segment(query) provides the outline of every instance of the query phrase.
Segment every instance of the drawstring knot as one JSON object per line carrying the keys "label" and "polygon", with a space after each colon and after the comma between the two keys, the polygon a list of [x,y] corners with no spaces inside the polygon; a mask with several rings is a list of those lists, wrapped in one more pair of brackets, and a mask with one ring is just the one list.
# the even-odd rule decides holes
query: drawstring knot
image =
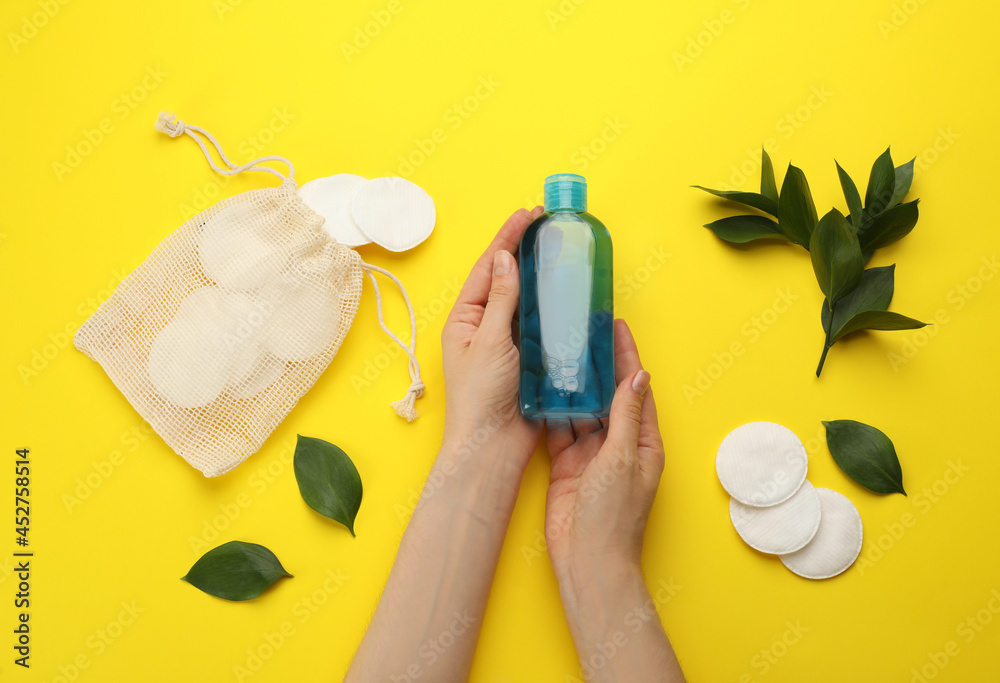
{"label": "drawstring knot", "polygon": [[178,137],[184,133],[186,129],[185,123],[170,112],[164,111],[159,114],[157,121],[154,125],[155,129],[168,135],[173,138]]}

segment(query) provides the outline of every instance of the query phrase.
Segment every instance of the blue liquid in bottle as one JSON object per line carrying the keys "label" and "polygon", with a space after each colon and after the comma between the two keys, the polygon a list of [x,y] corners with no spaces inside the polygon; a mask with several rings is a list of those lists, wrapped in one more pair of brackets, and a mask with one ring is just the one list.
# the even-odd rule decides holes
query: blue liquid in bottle
{"label": "blue liquid in bottle", "polygon": [[613,286],[611,237],[606,227],[587,211],[586,179],[576,174],[556,174],[545,180],[545,212],[527,228],[519,247],[521,288],[520,301],[520,359],[521,365],[520,404],[525,417],[553,419],[608,416],[615,391],[613,336]]}

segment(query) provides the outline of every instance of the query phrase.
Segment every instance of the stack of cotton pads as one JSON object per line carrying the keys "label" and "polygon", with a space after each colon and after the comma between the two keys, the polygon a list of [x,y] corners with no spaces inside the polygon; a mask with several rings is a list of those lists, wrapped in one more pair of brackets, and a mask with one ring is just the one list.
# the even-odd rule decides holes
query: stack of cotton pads
{"label": "stack of cotton pads", "polygon": [[300,195],[306,204],[325,219],[324,228],[333,238],[346,246],[355,247],[373,242],[391,251],[398,252],[409,250],[427,239],[433,230],[436,219],[435,205],[428,193],[414,183],[399,177],[382,177],[371,180],[353,174],[339,174],[310,181],[301,187]]}
{"label": "stack of cotton pads", "polygon": [[808,457],[802,442],[787,428],[771,422],[752,422],[736,428],[723,439],[718,451],[716,465],[719,480],[730,496],[730,517],[737,532],[748,545],[761,552],[778,555],[784,565],[794,573],[805,578],[820,579],[836,576],[851,566],[860,553],[863,535],[862,522],[856,507],[843,495],[830,489],[816,488],[806,479]]}

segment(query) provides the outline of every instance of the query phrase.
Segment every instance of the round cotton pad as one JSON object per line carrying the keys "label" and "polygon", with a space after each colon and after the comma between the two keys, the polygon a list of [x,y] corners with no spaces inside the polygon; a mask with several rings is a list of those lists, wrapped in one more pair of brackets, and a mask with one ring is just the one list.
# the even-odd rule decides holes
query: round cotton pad
{"label": "round cotton pad", "polygon": [[723,439],[717,454],[716,466],[718,478],[727,492],[740,503],[755,507],[766,507],[783,502],[792,497],[805,480],[808,466],[808,458],[805,448],[796,435],[783,426],[769,422],[752,422],[736,428]]}
{"label": "round cotton pad", "polygon": [[263,392],[283,375],[286,369],[286,363],[263,352],[255,343],[241,361],[243,365],[238,373],[234,371],[226,389],[227,393],[234,399],[246,399],[251,398]]}
{"label": "round cotton pad", "polygon": [[338,242],[349,247],[355,247],[370,243],[371,239],[360,230],[351,213],[352,207],[352,197],[357,190],[369,182],[367,178],[350,174],[340,174],[316,179],[304,184],[299,191],[301,197],[306,204],[325,219],[323,227]]}
{"label": "round cotton pad", "polygon": [[731,520],[740,537],[751,547],[764,553],[777,554],[790,553],[803,547],[815,536],[821,520],[821,506],[819,498],[812,484],[807,479],[795,494],[785,502],[765,508],[747,506],[731,498],[729,507]]}
{"label": "round cotton pad", "polygon": [[400,252],[413,248],[429,237],[435,225],[436,213],[434,201],[422,188],[407,180],[397,177],[380,177],[372,180],[358,189],[352,197],[352,215],[360,230],[374,242],[391,251]]}
{"label": "round cotton pad", "polygon": [[234,354],[231,343],[234,335],[238,335],[240,327],[253,319],[258,310],[249,298],[239,293],[225,292],[218,287],[210,286],[195,290],[182,301],[173,319],[154,338],[148,354],[148,375],[155,388],[173,404],[186,408],[195,408],[209,403],[219,395],[231,377]]}
{"label": "round cotton pad", "polygon": [[285,253],[279,246],[258,233],[254,224],[255,216],[254,209],[248,202],[228,206],[210,217],[203,226],[198,245],[198,253],[202,268],[206,275],[217,284],[236,290],[253,289],[275,277],[284,265]]}
{"label": "round cotton pad", "polygon": [[841,494],[830,489],[818,488],[816,492],[819,498],[822,510],[819,528],[812,540],[800,550],[780,556],[782,563],[794,573],[805,578],[818,579],[830,578],[843,572],[856,560],[862,547],[863,533],[862,521],[858,511],[851,501]]}
{"label": "round cotton pad", "polygon": [[261,341],[264,348],[278,358],[288,361],[303,361],[319,354],[327,348],[339,329],[340,315],[335,294],[320,282],[299,277],[287,272],[281,280],[268,288],[264,295],[278,302],[268,326],[263,332]]}

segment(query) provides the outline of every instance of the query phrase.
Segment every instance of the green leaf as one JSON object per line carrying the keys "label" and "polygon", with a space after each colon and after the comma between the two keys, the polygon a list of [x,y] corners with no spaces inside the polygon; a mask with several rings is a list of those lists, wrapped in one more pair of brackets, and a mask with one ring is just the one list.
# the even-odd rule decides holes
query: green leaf
{"label": "green leaf", "polygon": [[275,555],[264,546],[240,541],[231,541],[208,551],[196,562],[182,579],[208,594],[231,601],[243,601],[255,598],[280,578],[292,576],[283,567]]}
{"label": "green leaf", "polygon": [[827,298],[831,306],[857,286],[863,275],[864,265],[862,253],[857,237],[845,218],[838,210],[832,209],[818,223],[812,234],[809,244],[810,255],[819,286]]}
{"label": "green leaf", "polygon": [[788,239],[781,232],[777,223],[766,217],[754,215],[741,215],[720,219],[704,226],[710,229],[720,238],[731,243],[744,243],[763,238],[773,238]]}
{"label": "green leaf", "polygon": [[892,330],[915,329],[924,327],[928,324],[894,312],[874,310],[859,313],[850,318],[840,329],[833,338],[833,343],[851,333],[865,329],[876,330]]}
{"label": "green leaf", "polygon": [[835,161],[842,189],[847,203],[853,226],[857,229],[861,223],[862,205],[860,195],[854,182],[843,168]]}
{"label": "green leaf", "polygon": [[299,435],[294,456],[294,472],[303,499],[313,510],[346,526],[354,537],[354,524],[362,499],[363,492],[361,478],[354,464],[344,451],[327,441]]}
{"label": "green leaf", "polygon": [[890,201],[889,206],[894,206],[900,203],[905,197],[909,191],[912,182],[915,157],[908,162],[895,168],[894,192]]}
{"label": "green leaf", "polygon": [[919,212],[917,207],[919,199],[892,207],[862,223],[862,227],[858,230],[858,235],[862,249],[870,251],[884,247],[897,241],[908,234],[913,228],[918,220]]}
{"label": "green leaf", "polygon": [[691,186],[705,191],[715,196],[749,206],[760,210],[773,216],[777,216],[777,204],[774,200],[761,194],[749,192],[737,191],[724,191],[711,189],[696,185]]}
{"label": "green leaf", "polygon": [[817,215],[806,177],[800,169],[789,164],[783,183],[777,205],[777,215],[780,228],[792,241],[809,249],[810,238],[817,223]]}
{"label": "green leaf", "polygon": [[761,194],[777,203],[779,198],[772,162],[767,152],[762,147],[761,158]]}
{"label": "green leaf", "polygon": [[876,493],[906,493],[903,487],[901,467],[892,442],[883,432],[871,426],[852,420],[822,421],[826,428],[827,443],[833,459],[844,472],[856,482]]}
{"label": "green leaf", "polygon": [[877,158],[873,165],[868,183],[865,200],[865,208],[869,216],[874,216],[882,212],[889,204],[894,193],[895,185],[895,173],[889,147],[885,152]]}
{"label": "green leaf", "polygon": [[[894,289],[894,272],[895,264],[888,266],[871,268],[864,271],[860,283],[837,303],[833,317],[833,327],[831,337],[836,340],[838,333],[850,319],[861,312],[876,310],[886,311],[891,301]],[[830,314],[828,302],[824,300],[821,314],[823,322],[824,330],[828,329]]]}

